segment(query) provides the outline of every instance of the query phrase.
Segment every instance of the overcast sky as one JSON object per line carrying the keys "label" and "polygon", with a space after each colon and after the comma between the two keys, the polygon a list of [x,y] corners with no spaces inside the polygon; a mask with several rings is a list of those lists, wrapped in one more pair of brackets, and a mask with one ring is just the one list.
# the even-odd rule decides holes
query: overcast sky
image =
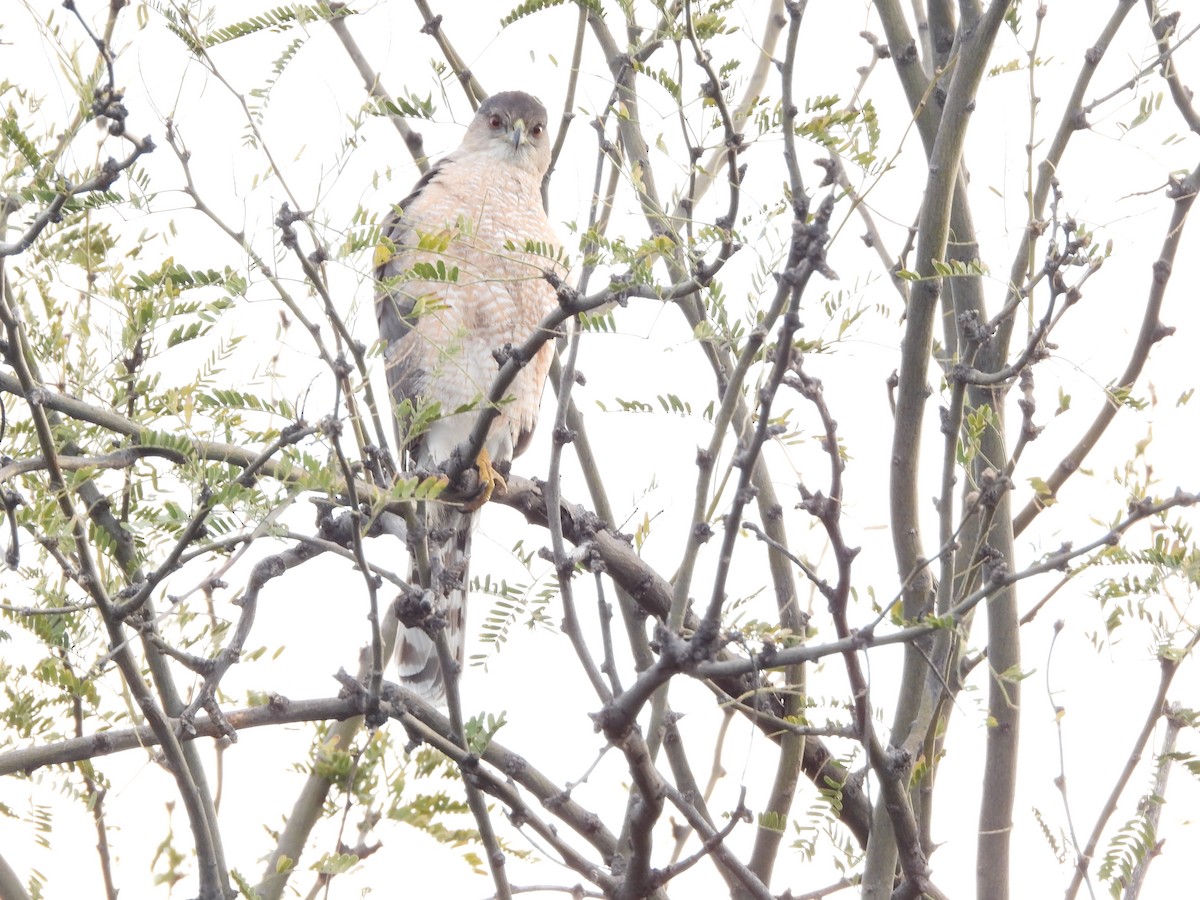
{"label": "overcast sky", "polygon": [[[1062,387],[1072,405],[1029,451],[1023,477],[1046,474],[1101,401],[1103,387],[1121,372],[1171,207],[1162,190],[1168,171],[1193,168],[1198,144],[1167,107],[1126,136],[1142,99],[1164,89],[1153,81],[1098,108],[1061,174],[1068,209],[1115,253],[1086,291],[1085,309],[1038,372],[1041,420],[1049,421]],[[1149,702],[1158,674],[1148,628],[1096,650],[1104,618],[1081,584],[1073,585],[1026,633],[1022,781],[1015,814],[1022,835],[1013,897],[1057,896],[1069,874],[1042,842],[1032,809],[1059,827],[1065,825],[1053,781],[1059,770],[1053,702],[1067,709],[1065,748],[1076,824],[1088,830]],[[184,53],[157,13],[139,4],[125,13],[118,31],[117,82],[125,86],[131,131],[151,134],[161,147],[145,164],[157,192],[145,217],[130,209],[126,228],[163,236],[170,220],[187,241],[153,237],[129,269],[150,268],[167,252],[194,269],[246,263],[188,208],[178,164],[162,138],[169,117],[192,153],[191,168],[203,195],[270,260],[280,257],[272,222],[287,193],[267,172],[262,151],[244,144],[245,123],[233,94]],[[616,400],[675,394],[702,409],[711,391],[711,375],[677,314],[650,303],[635,303],[619,314],[617,334],[585,335],[580,364],[589,381],[575,395],[613,480],[609,491],[627,532],[649,517],[654,526],[642,552],[665,574],[678,563],[694,490],[691,448],[709,438],[703,418],[622,413]],[[364,102],[363,83],[330,28],[318,23],[272,89],[260,127],[301,209],[311,210],[331,244],[360,207],[380,212],[404,196],[419,172],[390,123],[378,118],[350,129]],[[887,601],[897,590],[885,502],[890,426],[885,379],[898,363],[899,299],[843,203],[829,259],[840,280],[816,286],[805,324],[827,340],[838,340],[838,322],[820,314],[820,291],[843,292],[845,306],[869,311],[811,369],[822,380],[850,454],[846,516],[852,542],[863,545],[858,592]],[[1124,416],[1088,463],[1095,476],[1077,479],[1017,547],[1025,564],[1069,537],[1082,542],[1102,534],[1124,495],[1112,478],[1136,440],[1153,435],[1147,454],[1162,493],[1195,484],[1196,406],[1176,402],[1196,380],[1195,231],[1177,263],[1164,319],[1180,331],[1153,351],[1153,380],[1138,387],[1158,404],[1143,417]],[[467,654],[488,653],[487,670],[469,667],[463,678],[466,708],[509,711],[500,739],[563,784],[580,779],[603,745],[585,714],[597,707],[563,636],[517,628],[499,655],[476,641],[487,598],[474,603]],[[338,667],[353,668],[365,633],[365,601],[342,588],[353,575],[345,564],[325,559],[309,567],[304,592],[291,588],[261,603],[255,637],[278,660],[233,668],[222,688],[239,701],[248,690],[274,690],[296,698],[329,695]],[[986,79],[966,156],[991,300],[998,303],[1025,217],[1022,198],[1029,124],[1027,73],[1015,72]],[[446,32],[485,88],[530,90],[546,103],[555,124],[563,102],[576,13],[567,5],[500,30],[509,3],[441,3]],[[225,757],[222,817],[231,863],[256,881],[270,840],[300,787],[310,727],[247,732]],[[389,90],[430,98],[438,110],[420,126],[431,158],[455,148],[472,113],[454,82],[437,87],[429,62],[439,55],[413,4],[364,4],[348,26]],[[944,790],[934,835],[946,848],[932,858],[936,881],[952,897],[971,895],[985,692],[963,693],[939,787]],[[229,327],[253,337],[235,358],[235,377],[308,406],[310,421],[328,412],[332,386],[300,329],[278,333],[279,308],[261,283]],[[381,824],[385,850],[337,883],[331,895],[486,897],[491,881],[469,873],[458,850],[448,850],[403,825]],[[881,178],[852,173],[895,254],[917,212],[925,164],[890,62],[883,61],[867,83],[884,131],[880,153],[894,168]],[[171,780],[142,754],[104,760],[122,896],[151,896],[144,876],[168,815]],[[808,4],[796,93],[849,97],[867,49],[859,30],[881,31],[862,1]],[[100,896],[92,827],[77,803],[56,808],[49,850],[36,848],[26,822],[0,816],[0,845],[9,863],[46,873],[50,898]],[[86,42],[58,4],[11,1],[0,15],[0,75],[45,96],[45,120],[60,121],[76,102],[57,70],[61,63],[32,23],[49,12],[67,47]],[[576,101],[579,113],[552,185],[550,213],[571,253],[587,216],[597,139],[585,120],[605,105],[612,85],[597,49],[588,43]],[[1042,99],[1033,142],[1051,135],[1082,58],[1112,4],[1050,1],[1036,88]],[[1167,896],[1195,882],[1197,830],[1198,785],[1181,770],[1164,817],[1170,840],[1143,897]],[[728,739],[714,811],[732,809],[741,785],[760,806],[773,757],[760,734],[737,722]],[[247,95],[271,79],[271,65],[294,34],[266,33],[215,49],[212,56],[234,91]],[[511,550],[522,525],[509,509],[484,511],[473,573],[528,577]],[[368,252],[330,265],[335,294],[357,335],[373,341]],[[669,95],[641,79],[646,117],[664,117],[653,162],[664,195],[682,185],[680,138]],[[752,144],[742,210],[754,214],[779,199],[781,139],[770,133]],[[774,266],[781,238],[762,224],[724,277],[731,300],[744,304],[759,270]],[[1152,48],[1144,25],[1110,52],[1088,98],[1104,96],[1133,75]],[[768,4],[745,1],[725,15],[740,31],[715,47],[748,71]],[[622,760],[610,753],[575,796],[611,816],[623,809]],[[704,745],[715,726],[708,693],[688,683],[672,688],[686,735]],[[785,849],[774,888],[810,889],[840,876],[824,857],[809,865]],[[875,702],[889,722],[898,650],[869,654]],[[624,189],[610,230],[638,241],[646,234],[630,190]],[[821,459],[810,441],[774,457],[781,482]],[[812,675],[832,716],[842,698],[841,662],[829,662]],[[512,861],[515,883],[575,883],[570,871]],[[0,782],[0,803],[27,817],[39,786]],[[545,428],[514,471],[544,477],[550,445]],[[264,3],[216,2],[216,23],[232,23]],[[1176,56],[1186,76],[1200,85],[1200,51],[1190,42]],[[1196,707],[1196,670],[1192,662],[1177,680],[1181,702]],[[678,885],[675,896],[712,896],[710,873]],[[808,145],[801,160],[809,185],[819,183],[818,148]],[[770,616],[770,592],[747,600],[741,617]],[[564,495],[587,502],[577,467],[567,466]],[[1054,619],[1068,622],[1049,666],[1046,657]],[[763,577],[749,565],[736,588],[751,595]],[[91,22],[100,23],[108,3],[77,0]],[[193,372],[173,356],[163,378],[191,379]],[[1028,587],[1023,610],[1054,582],[1047,578]],[[1006,32],[997,61],[1024,53]],[[832,633],[820,603],[813,610],[820,640]],[[82,138],[72,151],[82,167],[96,147]],[[36,650],[16,641],[10,660],[36,659]],[[180,844],[186,843],[186,819],[177,808],[172,820]],[[805,789],[792,812],[801,821],[814,796]],[[694,96],[699,78],[689,66],[684,96]],[[85,849],[68,867],[55,849]],[[264,357],[277,357],[278,379],[266,378]],[[707,201],[718,215],[725,198],[716,187]],[[374,546],[381,562],[404,549]],[[1130,804],[1147,787],[1145,777],[1129,789]],[[752,835],[745,828],[732,839],[743,849]],[[532,530],[530,550],[547,539]],[[1018,503],[1030,495],[1020,477]]]}

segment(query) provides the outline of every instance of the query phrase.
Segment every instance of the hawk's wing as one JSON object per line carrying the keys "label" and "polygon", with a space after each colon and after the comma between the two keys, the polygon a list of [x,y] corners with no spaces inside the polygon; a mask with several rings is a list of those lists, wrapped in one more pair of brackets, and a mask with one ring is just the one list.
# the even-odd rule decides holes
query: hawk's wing
{"label": "hawk's wing", "polygon": [[[424,173],[407,196],[397,204],[383,222],[375,259],[376,291],[374,301],[379,335],[385,346],[385,371],[393,404],[399,404],[406,400],[416,403],[420,399],[426,375],[419,358],[420,337],[414,333],[415,318],[414,313],[419,297],[411,291],[405,290],[401,277],[411,267],[417,240],[416,232],[406,221],[407,214],[420,204],[423,194],[453,163],[452,156],[441,159]],[[409,455],[404,442],[403,423],[399,422],[402,455]]]}
{"label": "hawk's wing", "polygon": [[[448,156],[429,169],[384,221],[375,261],[375,307],[379,336],[385,345],[385,370],[393,404],[422,402],[428,379],[423,354],[427,340],[416,328],[419,279],[406,285],[405,275],[415,262],[419,237],[408,216],[420,208],[428,190],[454,163]],[[477,513],[464,513],[452,507],[433,504],[423,510],[429,542],[430,578],[438,593],[448,641],[460,671],[465,659],[465,612],[470,544]],[[445,680],[432,637],[422,629],[402,627],[398,630],[395,657],[401,683],[433,702],[444,702]],[[401,456],[410,465],[436,463],[431,459],[419,459],[420,441],[406,441],[407,423],[397,415],[397,427]],[[419,583],[415,561],[410,568],[410,581]]]}

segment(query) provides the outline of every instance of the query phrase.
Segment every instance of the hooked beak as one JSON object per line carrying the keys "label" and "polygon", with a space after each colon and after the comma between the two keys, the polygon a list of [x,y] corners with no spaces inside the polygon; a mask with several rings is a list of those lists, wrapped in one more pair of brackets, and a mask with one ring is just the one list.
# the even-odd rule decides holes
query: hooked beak
{"label": "hooked beak", "polygon": [[518,119],[513,123],[511,140],[514,149],[519,149],[526,140],[526,126],[523,119]]}

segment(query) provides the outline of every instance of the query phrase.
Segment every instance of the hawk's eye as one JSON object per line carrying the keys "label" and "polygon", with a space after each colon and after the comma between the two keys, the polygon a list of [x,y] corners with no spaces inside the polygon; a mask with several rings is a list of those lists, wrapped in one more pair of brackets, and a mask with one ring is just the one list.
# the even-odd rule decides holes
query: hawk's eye
{"label": "hawk's eye", "polygon": [[535,138],[539,137],[543,134],[544,130],[544,126],[539,124],[533,126],[530,130],[530,134]]}
{"label": "hawk's eye", "polygon": [[503,123],[502,118],[498,115],[492,115],[489,121],[490,127],[494,129],[498,129],[502,127]]}

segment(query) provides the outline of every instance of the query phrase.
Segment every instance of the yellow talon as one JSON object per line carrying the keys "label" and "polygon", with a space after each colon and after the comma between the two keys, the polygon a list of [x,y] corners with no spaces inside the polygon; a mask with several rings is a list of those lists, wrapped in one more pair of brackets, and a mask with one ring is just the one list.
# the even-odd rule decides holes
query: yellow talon
{"label": "yellow talon", "polygon": [[464,511],[474,511],[490,500],[493,494],[498,487],[502,493],[508,489],[505,479],[493,466],[490,456],[485,446],[479,453],[475,462],[479,478],[479,490],[476,495],[465,502],[463,507]]}

